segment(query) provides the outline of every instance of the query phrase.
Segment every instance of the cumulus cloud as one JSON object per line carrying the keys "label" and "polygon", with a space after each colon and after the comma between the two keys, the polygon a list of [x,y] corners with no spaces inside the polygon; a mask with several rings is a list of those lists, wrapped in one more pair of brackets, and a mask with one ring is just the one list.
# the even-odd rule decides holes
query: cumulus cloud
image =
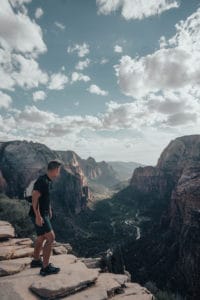
{"label": "cumulus cloud", "polygon": [[0,62],[1,66],[0,73],[0,88],[10,90],[14,90],[15,86],[19,86],[23,88],[29,89],[34,87],[38,87],[39,84],[46,84],[48,80],[48,75],[42,70],[41,70],[37,60],[38,55],[45,52],[47,48],[43,40],[42,30],[39,25],[35,23],[35,21],[30,19],[26,7],[23,5],[32,1],[27,0],[13,0],[11,1],[1,0],[0,21]]}
{"label": "cumulus cloud", "polygon": [[91,80],[89,76],[82,74],[84,73],[77,72],[73,72],[71,76],[71,83],[73,83],[78,81],[82,81],[87,82]]}
{"label": "cumulus cloud", "polygon": [[0,92],[0,108],[5,108],[5,109],[9,108],[12,102],[12,98],[8,95],[4,93],[1,91]]}
{"label": "cumulus cloud", "polygon": [[40,90],[41,91],[37,91],[33,93],[33,101],[36,102],[42,100],[44,100],[46,97],[46,93],[44,91]]}
{"label": "cumulus cloud", "polygon": [[82,70],[88,67],[90,63],[90,59],[86,58],[88,59],[83,60],[85,61],[80,61],[76,64],[75,69],[80,70]]}
{"label": "cumulus cloud", "polygon": [[0,61],[1,65],[0,76],[0,88],[11,90],[13,90],[15,85],[28,89],[36,87],[40,84],[46,84],[48,80],[48,76],[45,72],[41,70],[38,63],[35,59],[31,58],[27,58],[20,54],[15,54],[5,50],[0,49]]}
{"label": "cumulus cloud", "polygon": [[84,42],[83,44],[76,44],[73,46],[71,47],[70,45],[67,49],[68,54],[69,53],[74,53],[72,52],[78,53],[76,54],[80,57],[83,57],[89,54],[90,50],[89,51],[89,46],[88,44]]}
{"label": "cumulus cloud", "polygon": [[129,56],[122,56],[119,65],[114,66],[118,77],[118,81],[121,88],[124,93],[129,96],[136,97],[144,96],[151,92],[157,92],[161,90],[168,89],[174,90],[183,88],[189,86],[200,85],[199,75],[200,77],[200,72],[198,67],[200,62],[200,56],[199,52],[200,48],[199,36],[200,34],[200,8],[185,21],[182,21],[176,25],[177,33],[170,39],[168,41],[162,37],[161,48],[153,53],[143,57],[138,57],[132,58]]}
{"label": "cumulus cloud", "polygon": [[65,74],[61,73],[55,73],[51,75],[50,80],[48,87],[51,90],[60,90],[64,89],[65,85],[67,84],[69,80],[68,78]]}
{"label": "cumulus cloud", "polygon": [[39,84],[46,84],[48,80],[48,75],[39,68],[39,65],[37,61],[31,58],[30,59],[26,59],[25,57],[21,55],[17,55],[13,54],[14,65],[15,64],[17,64],[18,68],[14,69],[11,75],[15,80],[15,81],[19,86],[30,89],[28,88],[38,87]]}
{"label": "cumulus cloud", "polygon": [[35,12],[35,18],[37,19],[41,18],[44,13],[42,8],[40,7],[38,7]]}
{"label": "cumulus cloud", "polygon": [[125,95],[130,96],[134,99],[134,103],[137,103],[139,110],[145,112],[144,119],[150,117],[154,125],[161,126],[182,126],[185,124],[193,124],[199,120],[200,103],[199,99],[200,73],[199,69],[200,61],[200,44],[199,40],[200,32],[200,9],[196,9],[198,10],[190,16],[184,21],[180,21],[176,26],[176,34],[168,40],[163,36],[160,40],[160,48],[153,53],[142,57],[137,56],[133,58],[129,56],[122,56],[118,65],[114,66],[119,85],[122,91]]}
{"label": "cumulus cloud", "polygon": [[[24,110],[20,111],[19,111],[16,113],[14,119],[15,117],[16,122],[22,123],[26,122],[35,123],[41,123],[48,124],[54,121],[54,120],[56,116],[54,113],[46,111],[39,110],[36,106],[25,106]],[[41,124],[40,126],[42,127]]]}
{"label": "cumulus cloud", "polygon": [[121,46],[117,45],[115,45],[114,48],[114,52],[118,53],[122,53],[123,52],[123,48]]}
{"label": "cumulus cloud", "polygon": [[91,86],[87,89],[90,93],[99,95],[103,96],[107,96],[108,94],[108,92],[102,89],[98,86],[94,84],[91,84],[93,85],[89,85]]}
{"label": "cumulus cloud", "polygon": [[191,113],[181,112],[179,113],[178,113],[170,115],[166,122],[168,125],[173,126],[181,125],[193,122],[196,122],[197,120],[197,114],[195,113]]}
{"label": "cumulus cloud", "polygon": [[59,22],[58,22],[53,23],[57,26],[56,27],[62,31],[64,31],[66,27],[65,26],[65,25]]}
{"label": "cumulus cloud", "polygon": [[96,0],[97,5],[98,9],[98,14],[102,14],[107,15],[119,10],[121,10],[121,14],[126,20],[135,19],[143,19],[143,18],[151,16],[160,14],[165,11],[170,9],[179,7],[180,3],[180,1],[176,0],[150,0],[152,1],[141,0]]}
{"label": "cumulus cloud", "polygon": [[[34,21],[30,19],[26,12],[15,13],[12,7],[9,2],[10,1],[5,0],[1,0],[0,21],[0,45],[4,48],[10,50],[15,49],[13,50],[19,51],[23,53],[27,52],[36,54],[43,53],[47,50],[47,48],[43,40],[42,30],[39,25],[37,25]],[[26,1],[13,1],[12,3],[16,3],[20,4]]]}

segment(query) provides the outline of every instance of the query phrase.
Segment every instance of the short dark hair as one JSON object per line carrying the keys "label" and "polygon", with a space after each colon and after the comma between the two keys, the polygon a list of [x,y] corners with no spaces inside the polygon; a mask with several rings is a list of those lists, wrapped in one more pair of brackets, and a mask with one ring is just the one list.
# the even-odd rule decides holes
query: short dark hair
{"label": "short dark hair", "polygon": [[60,168],[58,167],[62,165],[61,161],[57,160],[51,160],[48,164],[47,169],[50,170],[51,170],[55,169]]}

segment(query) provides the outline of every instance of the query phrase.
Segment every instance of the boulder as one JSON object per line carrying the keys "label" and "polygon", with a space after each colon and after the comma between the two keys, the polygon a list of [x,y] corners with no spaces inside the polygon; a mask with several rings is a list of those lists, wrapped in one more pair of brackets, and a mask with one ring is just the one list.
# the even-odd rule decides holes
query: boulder
{"label": "boulder", "polygon": [[126,287],[124,290],[124,293],[120,294],[121,295],[117,295],[113,298],[116,300],[153,300],[154,298],[152,294],[145,288],[136,283],[130,282],[125,283]]}
{"label": "boulder", "polygon": [[73,250],[71,245],[68,243],[61,243],[54,241],[53,246],[52,248],[55,249],[58,247],[62,246],[63,247],[66,249],[68,254],[73,254]]}
{"label": "boulder", "polygon": [[97,280],[96,285],[100,286],[105,288],[109,297],[113,296],[117,293],[121,293],[123,291],[122,289],[125,285],[125,284],[128,280],[128,275],[109,273],[100,273]]}
{"label": "boulder", "polygon": [[33,241],[29,238],[11,238],[5,241],[1,241],[0,243],[0,247],[3,246],[9,246],[18,245],[21,246],[19,245],[23,246],[21,245],[26,246],[31,246],[33,245]]}
{"label": "boulder", "polygon": [[100,266],[101,258],[87,258],[81,257],[83,258],[77,258],[84,263],[85,263],[85,265],[89,268],[100,268]]}
{"label": "boulder", "polygon": [[23,246],[1,246],[0,249],[0,261],[3,260],[11,259],[13,258],[17,258],[31,256],[33,255],[34,248],[28,247],[21,245]]}
{"label": "boulder", "polygon": [[10,260],[0,261],[0,276],[5,276],[14,274],[19,272],[25,269],[30,264],[31,258],[27,257],[23,258],[15,259]]}
{"label": "boulder", "polygon": [[55,247],[53,249],[53,253],[54,255],[67,254],[67,250],[62,244],[61,246]]}
{"label": "boulder", "polygon": [[30,289],[39,296],[46,299],[58,299],[56,298],[69,295],[85,288],[92,284],[94,284],[97,279],[98,275],[98,271],[94,269],[88,269],[84,263],[78,262],[66,265],[64,260],[63,263],[59,265],[61,267],[61,271],[50,281],[48,277],[43,278],[38,280],[37,279],[31,284]]}
{"label": "boulder", "polygon": [[13,226],[9,223],[5,221],[0,221],[0,240],[3,239],[11,238],[15,236],[15,232]]}

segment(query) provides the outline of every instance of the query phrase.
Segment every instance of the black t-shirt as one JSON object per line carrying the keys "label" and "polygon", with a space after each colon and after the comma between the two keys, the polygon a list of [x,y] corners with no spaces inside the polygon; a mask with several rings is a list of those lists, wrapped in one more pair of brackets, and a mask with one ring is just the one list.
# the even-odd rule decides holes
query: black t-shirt
{"label": "black t-shirt", "polygon": [[[52,181],[48,176],[49,175],[46,174],[39,176],[37,180],[35,182],[33,187],[33,191],[34,190],[40,191],[41,195],[39,198],[39,207],[40,213],[43,217],[44,214],[49,212],[50,202],[50,194],[49,192],[51,187]],[[32,206],[32,204],[29,213],[29,215],[34,215],[34,211]]]}

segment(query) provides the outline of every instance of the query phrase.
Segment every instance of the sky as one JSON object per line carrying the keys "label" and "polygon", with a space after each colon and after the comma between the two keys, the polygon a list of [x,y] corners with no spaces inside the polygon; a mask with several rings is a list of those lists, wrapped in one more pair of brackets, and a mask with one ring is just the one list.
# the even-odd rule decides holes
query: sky
{"label": "sky", "polygon": [[171,140],[184,135],[199,134],[200,122],[200,1],[195,0],[48,0],[1,0],[0,13],[0,141],[24,140],[42,143],[55,150],[72,150],[85,159],[91,156],[97,161],[133,161],[148,165],[155,165],[161,153]]}

